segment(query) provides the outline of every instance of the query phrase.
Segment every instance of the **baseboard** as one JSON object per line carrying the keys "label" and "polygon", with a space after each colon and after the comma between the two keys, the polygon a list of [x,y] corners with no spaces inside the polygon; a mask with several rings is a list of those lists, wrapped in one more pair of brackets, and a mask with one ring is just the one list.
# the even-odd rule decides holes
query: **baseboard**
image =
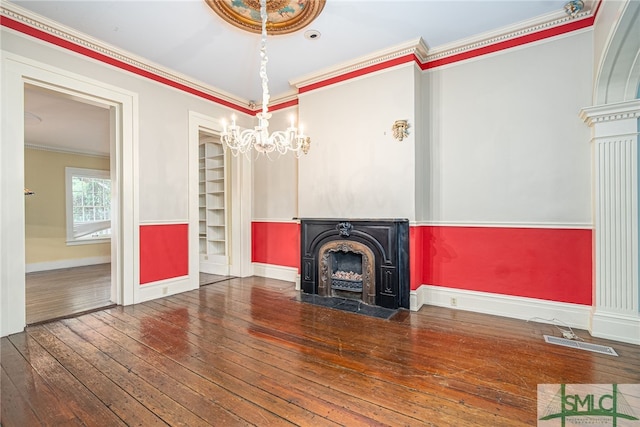
{"label": "baseboard", "polygon": [[199,265],[199,271],[203,273],[218,275],[226,276],[230,276],[230,266],[222,264],[214,264],[203,262],[201,261]]}
{"label": "baseboard", "polygon": [[298,275],[298,269],[293,267],[286,267],[268,264],[256,263],[252,263],[254,272],[254,275],[273,279],[287,281],[292,282],[296,282]]}
{"label": "baseboard", "polygon": [[[410,309],[415,312],[423,305],[430,305],[513,318],[527,320],[535,318],[540,323],[544,319],[557,319],[574,328],[589,330],[591,306],[557,302],[537,299],[450,288],[428,285],[423,285],[410,293]],[[455,300],[455,305],[451,304]]]}
{"label": "baseboard", "polygon": [[195,277],[183,276],[156,281],[149,283],[140,285],[138,292],[138,303],[169,296],[196,289],[199,287],[199,282],[197,274]]}
{"label": "baseboard", "polygon": [[93,265],[109,263],[111,262],[111,256],[99,256],[97,257],[93,257],[72,259],[26,264],[25,271],[27,273],[60,269]]}
{"label": "baseboard", "polygon": [[635,316],[626,316],[614,313],[604,313],[597,311],[593,314],[590,332],[593,336],[622,342],[640,345],[640,313]]}

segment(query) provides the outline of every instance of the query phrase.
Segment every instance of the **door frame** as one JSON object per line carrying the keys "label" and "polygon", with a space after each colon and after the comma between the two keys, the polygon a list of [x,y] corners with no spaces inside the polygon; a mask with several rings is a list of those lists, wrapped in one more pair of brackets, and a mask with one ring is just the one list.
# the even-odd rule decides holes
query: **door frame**
{"label": "door frame", "polygon": [[75,96],[87,101],[109,106],[111,111],[111,172],[117,206],[112,212],[112,297],[118,305],[127,305],[136,302],[136,290],[139,286],[139,222],[137,198],[137,157],[138,151],[137,120],[138,103],[137,94],[110,85],[14,54],[2,52],[2,78],[0,84],[2,123],[0,153],[0,251],[2,255],[0,263],[0,308],[2,313],[0,319],[0,335],[4,336],[22,331],[26,325],[25,260],[25,215],[23,190],[24,184],[24,84],[35,85]]}
{"label": "door frame", "polygon": [[[252,167],[250,160],[245,156],[233,156],[227,151],[227,163],[229,170],[225,172],[228,179],[227,188],[230,194],[226,196],[228,201],[227,208],[227,234],[229,241],[227,242],[228,274],[239,277],[253,276],[253,266],[251,260]],[[189,198],[190,202],[189,211],[189,275],[198,276],[200,259],[198,234],[199,204],[198,185],[199,159],[198,152],[200,130],[219,136],[222,131],[220,120],[194,111],[189,111]]]}

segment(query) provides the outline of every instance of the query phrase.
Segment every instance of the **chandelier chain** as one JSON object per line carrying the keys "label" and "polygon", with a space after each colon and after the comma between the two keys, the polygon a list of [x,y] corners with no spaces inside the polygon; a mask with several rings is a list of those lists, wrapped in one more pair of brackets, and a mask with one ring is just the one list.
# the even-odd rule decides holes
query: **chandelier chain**
{"label": "chandelier chain", "polygon": [[285,131],[276,131],[269,135],[269,120],[271,116],[268,105],[270,100],[268,85],[267,64],[268,60],[266,43],[267,39],[267,13],[266,0],[260,0],[260,11],[262,26],[260,53],[260,67],[259,74],[261,79],[263,95],[261,112],[256,115],[259,124],[253,128],[241,131],[235,122],[235,117],[232,117],[232,124],[228,127],[223,121],[223,131],[221,135],[221,140],[225,149],[229,148],[234,156],[241,154],[247,155],[253,148],[259,153],[268,154],[274,151],[284,154],[291,150],[297,157],[308,152],[310,147],[310,138],[304,135],[301,125],[299,130],[295,126],[295,122],[292,116],[290,127]]}

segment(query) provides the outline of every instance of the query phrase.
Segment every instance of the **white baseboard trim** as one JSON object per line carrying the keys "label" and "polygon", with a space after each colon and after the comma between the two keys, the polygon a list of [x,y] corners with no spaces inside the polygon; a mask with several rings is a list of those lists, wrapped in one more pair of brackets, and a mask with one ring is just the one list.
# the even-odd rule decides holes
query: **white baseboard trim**
{"label": "white baseboard trim", "polygon": [[254,272],[254,275],[273,279],[287,281],[292,282],[296,282],[298,275],[298,269],[293,267],[285,267],[276,265],[257,263],[252,263]]}
{"label": "white baseboard trim", "polygon": [[637,316],[629,315],[623,315],[614,313],[601,312],[597,310],[593,315],[590,332],[593,336],[622,342],[640,345],[640,312]]}
{"label": "white baseboard trim", "polygon": [[[536,318],[536,322],[545,323],[540,319],[557,319],[573,328],[588,330],[590,325],[591,306],[559,302],[474,291],[428,285],[422,285],[416,290],[410,292],[410,309],[415,312],[423,305],[431,305],[481,313],[525,320]],[[456,305],[452,307],[452,298],[455,299]]]}
{"label": "white baseboard trim", "polygon": [[109,263],[111,262],[111,256],[99,256],[98,257],[94,257],[71,259],[36,263],[26,264],[25,271],[27,273],[52,270],[93,265]]}
{"label": "white baseboard trim", "polygon": [[148,301],[181,293],[199,288],[199,279],[196,274],[194,278],[187,275],[153,282],[139,285],[138,298],[137,303]]}
{"label": "white baseboard trim", "polygon": [[199,265],[199,271],[203,273],[218,275],[226,276],[230,276],[230,266],[223,264],[218,264],[206,263],[201,261]]}

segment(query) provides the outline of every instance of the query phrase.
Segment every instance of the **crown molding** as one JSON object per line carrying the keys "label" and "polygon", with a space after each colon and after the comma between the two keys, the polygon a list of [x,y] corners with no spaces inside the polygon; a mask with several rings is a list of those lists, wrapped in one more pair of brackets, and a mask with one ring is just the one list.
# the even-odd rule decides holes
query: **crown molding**
{"label": "crown molding", "polygon": [[[272,111],[297,105],[298,95],[315,89],[375,72],[413,62],[423,70],[461,61],[585,28],[592,25],[601,0],[587,0],[583,11],[571,18],[563,10],[432,49],[420,38],[300,77],[289,81],[290,85],[296,88],[297,92],[284,94],[273,99]],[[2,16],[34,29],[40,34],[30,35],[147,78],[252,116],[262,108],[248,100],[239,98],[181,74],[94,39],[75,30],[35,14],[19,6],[0,0]],[[15,29],[20,32],[29,34],[24,29]],[[68,44],[76,45],[78,49],[70,48]],[[45,38],[41,35],[46,34],[51,37]],[[4,27],[12,28],[9,24]]]}
{"label": "crown molding", "polygon": [[[292,90],[287,92],[276,97],[272,97],[270,103],[269,107],[269,111],[272,112],[283,109],[292,107],[298,105],[298,94],[297,90]],[[261,111],[262,105],[258,104],[254,109],[255,113]]]}
{"label": "crown molding", "polygon": [[41,151],[54,152],[63,154],[78,155],[90,157],[105,158],[110,158],[110,154],[108,153],[99,152],[95,151],[79,150],[68,148],[41,145],[37,144],[29,143],[24,144],[25,149],[29,149]]}
{"label": "crown molding", "polygon": [[[41,39],[38,35],[50,35],[45,41],[55,44],[69,50],[75,50],[68,47],[66,43],[70,43],[82,49],[86,49],[99,55],[99,57],[88,55],[83,52],[77,52],[141,76],[192,94],[227,106],[245,114],[253,114],[249,107],[250,101],[237,97],[172,70],[165,68],[146,59],[104,43],[85,34],[39,15],[12,3],[0,1],[0,16],[35,29],[39,34],[29,34]],[[4,28],[13,28],[8,23],[3,23]],[[105,61],[105,57],[112,61]],[[16,30],[22,33],[26,31]]]}
{"label": "crown molding", "polygon": [[387,63],[392,63],[392,66],[397,65],[394,60],[400,59],[410,56],[413,61],[423,62],[427,57],[428,47],[422,38],[414,39],[393,47],[386,49],[334,66],[291,80],[289,83],[301,92],[305,91],[304,87],[309,87],[352,73],[366,70],[379,65],[383,66]]}
{"label": "crown molding", "polygon": [[555,12],[477,35],[448,44],[440,46],[431,50],[425,62],[430,62],[452,56],[475,50],[539,32],[581,20],[593,17],[594,8],[586,4],[585,9],[574,17],[569,16],[563,11]]}
{"label": "crown molding", "polygon": [[[290,84],[298,89],[301,93],[383,69],[389,68],[409,62],[396,60],[413,55],[413,59],[423,70],[429,68],[463,60],[544,39],[568,32],[572,32],[592,25],[600,0],[585,1],[585,9],[574,17],[568,16],[563,10],[539,17],[434,48],[430,48],[421,38],[412,40],[391,48],[387,49],[292,80]],[[495,50],[482,50],[495,46]],[[477,55],[466,55],[476,51]],[[538,33],[540,37],[533,37]]]}

